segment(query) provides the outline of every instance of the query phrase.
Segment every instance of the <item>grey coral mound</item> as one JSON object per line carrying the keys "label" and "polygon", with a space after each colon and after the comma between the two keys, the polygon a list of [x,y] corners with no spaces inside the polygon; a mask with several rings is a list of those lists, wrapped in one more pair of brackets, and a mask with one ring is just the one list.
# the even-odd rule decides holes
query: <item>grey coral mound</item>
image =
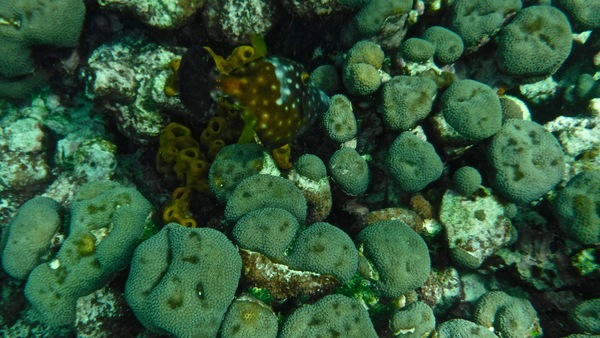
{"label": "grey coral mound", "polygon": [[567,17],[559,10],[553,6],[532,6],[519,11],[511,22],[502,29],[497,39],[499,47],[496,56],[498,67],[504,72],[518,78],[524,82],[531,83],[539,81],[553,74],[569,56],[572,44],[571,27]]}
{"label": "grey coral mound", "polygon": [[122,269],[129,264],[133,252],[141,237],[151,210],[150,204],[136,189],[124,187],[117,183],[108,181],[99,181],[81,186],[76,193],[71,208],[71,221],[69,235],[54,259],[49,262],[37,266],[31,273],[25,287],[25,296],[39,313],[43,321],[49,325],[58,326],[72,323],[75,319],[76,303],[78,298],[86,295],[106,285],[117,271]]}
{"label": "grey coral mound", "polygon": [[358,267],[358,253],[351,238],[342,230],[326,222],[320,222],[311,225],[299,234],[297,238],[293,249],[288,258],[289,265],[299,270],[310,271],[319,273],[332,275],[342,283],[349,281],[356,272]]}
{"label": "grey coral mound", "polygon": [[232,231],[232,235],[236,242],[241,248],[258,252],[265,255],[270,259],[281,262],[286,258],[286,252],[291,245],[300,229],[300,225],[294,215],[283,209],[275,208],[265,208],[252,211],[243,216],[235,225]]}
{"label": "grey coral mound", "polygon": [[489,86],[474,80],[460,80],[453,83],[443,94],[441,98],[441,113],[448,124],[462,136],[472,141],[480,141],[493,135],[500,130],[502,123],[502,110],[500,102],[496,94]]}
{"label": "grey coral mound", "polygon": [[378,221],[368,226],[359,233],[358,240],[362,243],[364,255],[373,264],[379,275],[379,279],[375,283],[385,297],[397,297],[406,292],[421,287],[429,275],[430,269],[430,258],[428,248],[425,242],[416,232],[403,222],[394,220]]}
{"label": "grey coral mound", "polygon": [[209,228],[187,228],[175,223],[169,223],[157,234],[140,245],[134,253],[130,274],[125,287],[125,294],[127,302],[140,322],[151,331],[170,334],[179,337],[215,337],[225,314],[234,297],[242,267],[241,259],[237,250],[224,234]]}
{"label": "grey coral mound", "polygon": [[439,338],[499,338],[496,335],[485,327],[464,319],[451,319],[439,325],[434,333],[434,337]]}
{"label": "grey coral mound", "polygon": [[435,326],[435,317],[433,311],[430,306],[422,302],[418,301],[413,303],[412,303],[396,312],[390,320],[390,327],[393,331],[394,336],[406,338],[416,338],[429,337]]}
{"label": "grey coral mound", "polygon": [[337,294],[326,296],[312,305],[305,305],[295,310],[287,319],[283,325],[280,334],[280,338],[285,338],[326,337],[371,338],[376,338],[377,334],[374,329],[369,317],[368,313],[358,300]]}
{"label": "grey coral mound", "polygon": [[433,105],[434,99],[437,93],[437,86],[434,80],[425,77],[411,76],[396,76],[384,84],[381,94],[381,103],[378,109],[382,116],[386,126],[393,130],[408,130],[416,126],[430,113]]}
{"label": "grey coral mound", "polygon": [[570,320],[579,332],[584,332],[590,334],[600,334],[600,298],[596,298],[583,301],[576,305],[571,311],[569,315]]}
{"label": "grey coral mound", "polygon": [[437,154],[432,144],[426,141],[422,140],[417,136],[409,132],[402,132],[396,139],[389,148],[389,155],[387,159],[387,167],[390,175],[396,182],[401,190],[408,192],[416,192],[421,190],[441,176],[443,169],[443,164],[440,157]]}
{"label": "grey coral mound", "polygon": [[511,201],[520,204],[527,204],[540,198],[558,184],[561,180],[565,164],[562,149],[556,138],[543,127],[536,123],[531,121],[512,119],[505,122],[500,131],[492,137],[488,150],[489,161],[494,169],[491,173],[492,186]]}
{"label": "grey coral mound", "polygon": [[41,262],[42,256],[46,254],[50,248],[52,238],[62,224],[62,207],[59,203],[52,199],[45,197],[38,196],[28,201],[21,206],[17,213],[9,224],[6,233],[6,244],[3,249],[2,254],[2,265],[5,271],[11,276],[18,279],[25,279],[34,268]]}
{"label": "grey coral mound", "polygon": [[278,330],[278,321],[276,315],[268,306],[257,300],[243,298],[241,299],[236,299],[231,305],[222,323],[220,333],[220,338],[253,338],[257,337],[266,338],[276,338]]}
{"label": "grey coral mound", "polygon": [[585,245],[600,243],[600,201],[600,172],[589,171],[585,171],[571,178],[565,188],[558,192],[553,202],[554,209],[558,222],[560,228],[567,236]]}
{"label": "grey coral mound", "polygon": [[531,331],[539,330],[539,320],[536,312],[532,305],[528,300],[511,296],[502,291],[490,291],[483,295],[477,302],[475,308],[474,319],[476,323],[485,327],[489,328],[493,327],[495,332],[498,332],[501,337],[514,338],[527,337],[531,336]]}
{"label": "grey coral mound", "polygon": [[290,181],[281,177],[263,174],[258,174],[249,177],[240,182],[235,189],[227,202],[224,214],[226,220],[233,222],[238,221],[242,216],[251,211],[269,207],[280,208],[288,211],[296,217],[301,224],[305,222],[307,213],[307,203],[302,191],[298,188]]}

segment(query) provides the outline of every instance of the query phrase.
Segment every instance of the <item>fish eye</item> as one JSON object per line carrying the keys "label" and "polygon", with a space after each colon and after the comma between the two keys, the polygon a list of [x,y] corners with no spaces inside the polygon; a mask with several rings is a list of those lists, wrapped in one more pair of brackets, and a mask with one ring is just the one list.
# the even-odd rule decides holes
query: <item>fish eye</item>
{"label": "fish eye", "polygon": [[301,80],[304,85],[307,85],[308,83],[309,78],[309,74],[305,72],[304,71],[301,75]]}

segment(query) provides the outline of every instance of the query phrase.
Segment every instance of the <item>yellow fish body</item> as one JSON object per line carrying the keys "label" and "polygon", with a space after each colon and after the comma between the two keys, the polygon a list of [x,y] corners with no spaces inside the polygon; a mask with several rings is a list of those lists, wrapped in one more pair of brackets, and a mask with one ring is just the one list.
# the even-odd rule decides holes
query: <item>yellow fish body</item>
{"label": "yellow fish body", "polygon": [[321,114],[327,109],[329,102],[328,96],[315,87],[307,83],[308,76],[300,63],[281,57],[263,57],[250,62],[227,74],[219,74],[216,79],[215,92],[216,97],[224,98],[242,111],[242,117],[245,123],[249,124],[264,145],[271,148],[278,148],[289,143],[296,137],[302,134],[314,121]]}

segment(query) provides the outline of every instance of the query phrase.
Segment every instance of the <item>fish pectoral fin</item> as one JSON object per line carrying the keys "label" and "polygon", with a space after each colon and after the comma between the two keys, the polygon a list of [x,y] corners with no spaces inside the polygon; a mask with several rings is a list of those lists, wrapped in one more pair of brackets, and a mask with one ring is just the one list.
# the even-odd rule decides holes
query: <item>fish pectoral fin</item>
{"label": "fish pectoral fin", "polygon": [[266,56],[267,52],[267,48],[266,43],[261,35],[257,34],[251,34],[249,37],[250,42],[252,47],[254,51],[254,56],[255,60],[257,58]]}
{"label": "fish pectoral fin", "polygon": [[238,141],[239,144],[245,144],[253,142],[255,134],[254,128],[257,123],[257,118],[250,112],[246,110],[243,110],[240,115],[244,123],[244,127]]}

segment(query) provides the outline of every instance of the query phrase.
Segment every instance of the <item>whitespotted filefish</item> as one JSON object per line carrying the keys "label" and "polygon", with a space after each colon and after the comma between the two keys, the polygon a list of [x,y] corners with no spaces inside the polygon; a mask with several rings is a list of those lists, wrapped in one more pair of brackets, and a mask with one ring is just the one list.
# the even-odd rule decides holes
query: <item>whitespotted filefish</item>
{"label": "whitespotted filefish", "polygon": [[329,102],[327,95],[315,87],[307,83],[308,76],[301,64],[283,57],[263,57],[250,62],[228,74],[220,74],[216,80],[215,93],[217,97],[221,96],[225,97],[236,106],[241,107],[244,121],[251,124],[260,141],[267,147],[276,148],[288,144],[296,137],[300,135],[327,109]]}

